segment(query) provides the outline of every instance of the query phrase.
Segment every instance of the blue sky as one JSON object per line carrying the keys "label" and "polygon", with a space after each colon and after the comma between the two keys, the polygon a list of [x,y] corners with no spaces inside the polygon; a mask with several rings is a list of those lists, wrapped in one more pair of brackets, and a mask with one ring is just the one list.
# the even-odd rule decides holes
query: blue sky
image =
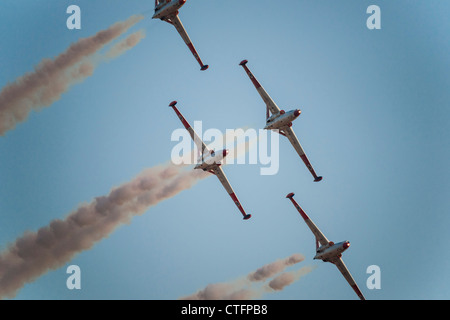
{"label": "blue sky", "polygon": [[[189,121],[203,120],[203,128],[231,129],[240,127],[263,128],[266,107],[238,62],[248,58],[250,69],[281,108],[303,110],[292,126],[317,173],[325,179],[316,184],[287,140],[280,139],[280,171],[274,176],[260,176],[258,165],[228,165],[223,169],[252,220],[244,221],[216,178],[209,178],[148,210],[60,268],[47,273],[21,289],[15,299],[175,299],[195,292],[208,284],[236,279],[280,258],[299,252],[307,258],[297,266],[318,265],[316,269],[281,292],[264,295],[265,299],[357,299],[334,265],[314,261],[314,237],[285,195],[295,191],[297,201],[331,241],[350,240],[351,246],[342,257],[367,299],[449,299],[449,257],[446,250],[449,219],[449,108],[450,27],[448,17],[450,4],[443,1],[297,1],[225,1],[188,1],[179,14],[203,61],[211,66],[203,73],[174,28],[149,16],[154,1],[55,1],[2,1],[0,13],[0,88],[29,72],[44,58],[54,58],[74,42],[136,14],[147,13],[147,17],[129,31],[144,29],[146,36],[138,45],[118,58],[99,65],[92,76],[74,86],[50,107],[31,113],[27,120],[0,138],[0,249],[4,249],[27,230],[36,230],[65,215],[137,176],[143,169],[167,162],[174,144],[169,137],[181,124],[167,104],[178,99],[180,110]],[[66,266],[76,264],[82,269],[82,290],[66,289]],[[66,29],[66,8],[73,3],[81,6],[82,30]],[[367,9],[372,3],[381,6],[381,30],[366,29]],[[381,270],[381,290],[368,290],[366,267],[377,264]]]}

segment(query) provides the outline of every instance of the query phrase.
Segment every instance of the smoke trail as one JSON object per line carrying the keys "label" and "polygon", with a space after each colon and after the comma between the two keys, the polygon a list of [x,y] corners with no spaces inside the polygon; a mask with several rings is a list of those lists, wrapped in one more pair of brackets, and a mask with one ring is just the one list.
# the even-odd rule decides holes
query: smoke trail
{"label": "smoke trail", "polygon": [[295,254],[287,258],[270,263],[249,274],[244,278],[237,279],[229,282],[211,284],[191,295],[180,298],[182,300],[246,300],[260,298],[263,294],[281,290],[288,285],[298,280],[304,275],[312,271],[315,268],[307,266],[295,271],[283,272],[268,283],[264,285],[255,287],[255,284],[263,282],[281,272],[287,267],[299,263],[305,259],[301,254]]}
{"label": "smoke trail", "polygon": [[109,50],[104,56],[109,59],[112,59],[122,55],[122,54],[138,44],[145,36],[144,32],[140,30],[132,34],[122,41],[119,42],[113,45]]}
{"label": "smoke trail", "polygon": [[[0,92],[0,136],[4,135],[7,131],[15,128],[16,124],[25,120],[31,111],[47,107],[60,98],[61,94],[67,91],[71,85],[82,80],[88,76],[92,75],[95,65],[92,61],[85,61],[105,46],[123,34],[130,28],[145,17],[141,15],[134,15],[125,21],[116,23],[107,29],[100,31],[93,36],[81,39],[72,45],[64,52],[53,59],[44,59],[36,66],[34,71],[26,74],[19,78],[15,82],[7,84]],[[142,37],[142,32],[130,38],[120,46],[116,46],[107,54],[109,58],[114,58],[128,49],[137,44]]]}
{"label": "smoke trail", "polygon": [[63,219],[55,219],[47,226],[42,228],[35,232],[27,232],[8,247],[4,252],[0,253],[0,298],[13,298],[20,288],[50,270],[59,268],[68,262],[78,253],[91,248],[95,243],[111,234],[117,227],[130,221],[133,216],[144,213],[149,207],[175,195],[183,190],[190,188],[200,179],[206,178],[208,174],[200,170],[184,170],[178,166],[167,164],[145,170],[134,179],[129,182],[111,190],[108,195],[95,198],[92,202],[83,205]]}
{"label": "smoke trail", "polygon": [[[139,43],[145,36],[144,31],[140,30],[113,45],[105,54],[96,54],[95,56],[89,57],[84,59],[74,67],[70,68],[70,72],[67,71],[66,78],[61,79],[62,81],[54,85],[57,87],[46,94],[50,96],[46,98],[51,100],[57,98],[59,99],[60,95],[68,90],[70,86],[83,81],[88,77],[92,75],[99,63],[105,61],[118,57]],[[42,97],[46,97],[43,93]]]}
{"label": "smoke trail", "polygon": [[282,271],[288,266],[296,264],[304,260],[304,257],[300,254],[295,254],[291,256],[282,260],[278,260],[262,267],[258,269],[254,272],[248,275],[248,279],[251,281],[263,281]]}
{"label": "smoke trail", "polygon": [[[187,165],[177,165],[170,163],[145,170],[128,183],[112,189],[108,195],[95,198],[92,202],[81,206],[64,219],[53,220],[48,226],[42,228],[35,232],[27,232],[13,243],[7,249],[0,253],[0,299],[7,297],[11,298],[27,283],[31,282],[48,271],[56,269],[62,266],[72,259],[78,253],[91,248],[95,243],[111,234],[117,227],[130,221],[133,216],[144,213],[150,206],[155,205],[161,201],[174,196],[178,193],[193,186],[197,181],[211,175],[200,170],[184,170]],[[87,63],[75,71],[80,74],[89,73],[91,64]],[[111,51],[118,53],[117,49],[126,51],[127,45],[118,44]],[[132,35],[122,42],[129,43],[127,39],[134,36]]]}
{"label": "smoke trail", "polygon": [[309,273],[314,270],[318,266],[305,266],[298,270],[286,272],[284,272],[276,277],[267,284],[264,289],[268,292],[272,290],[277,291],[281,291],[285,287],[300,279],[303,276]]}

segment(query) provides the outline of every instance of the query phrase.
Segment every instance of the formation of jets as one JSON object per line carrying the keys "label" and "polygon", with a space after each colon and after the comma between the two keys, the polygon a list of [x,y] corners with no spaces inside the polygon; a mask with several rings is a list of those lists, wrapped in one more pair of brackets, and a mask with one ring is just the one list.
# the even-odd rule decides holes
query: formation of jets
{"label": "formation of jets", "polygon": [[[312,175],[316,183],[322,180],[322,176],[318,176],[312,166],[292,128],[292,122],[299,117],[302,111],[298,109],[287,111],[280,109],[254,76],[247,66],[248,60],[243,60],[240,64],[244,69],[266,105],[266,124],[264,129],[269,130],[273,130],[288,138],[288,139]],[[224,159],[228,154],[228,150],[222,150],[218,152],[209,149],[196,133],[176,107],[177,101],[173,101],[169,105],[175,112],[190,135],[200,152],[201,157],[199,162],[193,169],[201,169],[216,176],[230,196],[242,215],[244,220],[248,220],[252,216],[246,213],[229,182],[221,166]],[[285,197],[290,199],[314,235],[316,240],[316,254],[314,259],[319,259],[325,262],[333,263],[339,270],[361,300],[366,300],[341,258],[342,254],[350,245],[349,241],[335,243],[328,240],[293,198],[294,193],[290,193]],[[185,4],[186,0],[155,0],[155,12],[152,19],[160,19],[173,25],[177,30],[199,64],[202,70],[208,69],[208,65],[204,65],[178,17],[179,9]]]}

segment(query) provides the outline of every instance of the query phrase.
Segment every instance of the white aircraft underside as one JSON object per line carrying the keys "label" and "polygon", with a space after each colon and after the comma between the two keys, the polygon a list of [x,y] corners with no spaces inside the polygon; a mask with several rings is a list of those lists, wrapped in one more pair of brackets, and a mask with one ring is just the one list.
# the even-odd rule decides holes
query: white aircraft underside
{"label": "white aircraft underside", "polygon": [[316,174],[299,141],[291,127],[292,127],[292,123],[301,113],[301,111],[297,109],[286,112],[280,109],[269,95],[256,79],[247,66],[248,60],[243,60],[240,64],[246,72],[266,105],[266,125],[263,129],[271,130],[278,129],[279,133],[287,137],[300,157],[307,167],[313,176],[315,182],[321,181],[322,177]]}
{"label": "white aircraft underside", "polygon": [[224,172],[221,167],[222,161],[228,154],[228,150],[223,150],[216,152],[209,149],[196,133],[190,125],[176,107],[177,101],[172,101],[169,106],[172,107],[186,129],[189,133],[194,142],[199,150],[201,150],[201,162],[194,167],[194,169],[201,169],[216,175],[219,180],[222,184],[243,216],[244,221],[250,219],[252,214],[247,214],[243,208],[228,180]]}
{"label": "white aircraft underside", "polygon": [[225,149],[218,152],[212,151],[208,154],[202,156],[201,159],[203,161],[194,167],[194,169],[201,169],[205,171],[209,171],[214,169],[216,166],[220,166],[222,162],[228,154],[230,152],[229,151]]}
{"label": "white aircraft underside", "polygon": [[330,262],[334,264],[342,274],[352,288],[361,300],[365,300],[365,298],[348,270],[346,266],[341,258],[343,252],[348,249],[350,245],[350,241],[344,241],[339,243],[335,243],[328,240],[320,230],[308,216],[293,198],[294,193],[289,193],[286,197],[290,199],[314,235],[316,240],[316,254],[314,259],[319,259],[325,262]]}
{"label": "white aircraft underside", "polygon": [[208,69],[208,65],[203,64],[202,60],[201,60],[186,31],[181,21],[178,16],[178,10],[185,4],[186,0],[155,0],[155,12],[152,18],[155,19],[160,19],[173,25],[176,29],[192,53],[197,61],[200,65],[202,71]]}

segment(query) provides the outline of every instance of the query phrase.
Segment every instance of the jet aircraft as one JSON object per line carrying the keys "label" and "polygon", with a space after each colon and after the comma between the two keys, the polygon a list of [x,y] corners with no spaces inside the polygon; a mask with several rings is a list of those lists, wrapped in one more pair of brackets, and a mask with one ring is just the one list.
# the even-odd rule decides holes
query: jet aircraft
{"label": "jet aircraft", "polygon": [[285,112],[285,110],[281,110],[265,90],[254,76],[247,66],[248,60],[243,60],[240,64],[246,72],[262,98],[266,105],[266,125],[263,129],[270,130],[278,129],[280,134],[287,137],[313,176],[315,182],[321,181],[323,176],[317,176],[299,141],[291,127],[292,127],[292,122],[301,114],[301,110],[297,109]]}
{"label": "jet aircraft", "polygon": [[201,154],[201,158],[198,164],[193,169],[201,169],[217,176],[217,177],[224,187],[242,214],[245,221],[251,218],[251,214],[247,214],[242,206],[228,180],[221,166],[223,159],[228,155],[229,151],[225,149],[221,151],[217,152],[209,149],[193,129],[180,112],[176,107],[177,101],[172,101],[169,105],[175,112],[190,135],[193,140]]}
{"label": "jet aircraft", "polygon": [[341,257],[343,252],[349,248],[351,242],[346,241],[335,243],[328,240],[314,223],[303,210],[293,198],[294,193],[290,193],[285,197],[290,199],[314,235],[316,240],[316,254],[314,259],[320,259],[325,262],[333,263],[339,270],[352,288],[361,300],[365,300],[365,298],[348,270]]}

